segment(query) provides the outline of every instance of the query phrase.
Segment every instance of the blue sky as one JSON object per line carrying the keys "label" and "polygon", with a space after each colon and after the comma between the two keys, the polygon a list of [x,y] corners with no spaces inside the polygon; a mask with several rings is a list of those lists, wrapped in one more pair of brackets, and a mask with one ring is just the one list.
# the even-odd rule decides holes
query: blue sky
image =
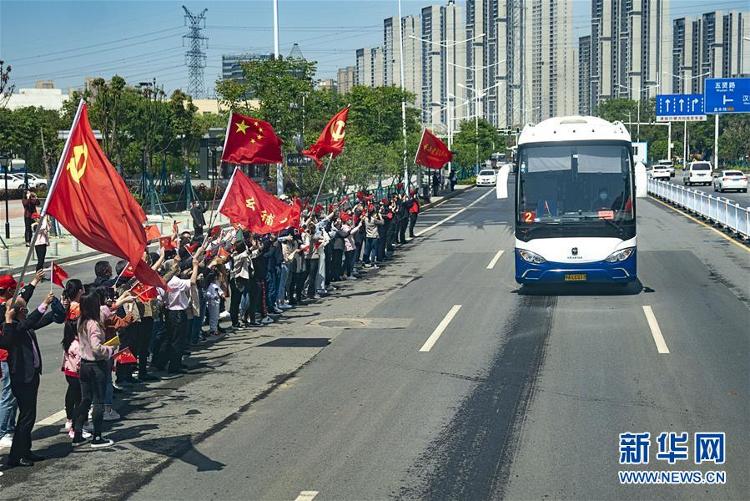
{"label": "blue sky", "polygon": [[[85,76],[110,76],[117,73],[134,83],[154,78],[169,91],[186,86],[187,77],[182,36],[186,31],[181,4],[196,13],[207,7],[205,34],[209,37],[205,73],[206,87],[210,89],[220,72],[221,53],[272,52],[272,0],[214,1],[70,1],[0,0],[0,58],[13,66],[12,76],[17,87],[32,87],[36,80],[51,79],[62,89],[81,86]],[[319,61],[318,77],[335,77],[336,68],[354,63],[354,50],[359,47],[376,46],[382,43],[382,23],[384,18],[397,14],[397,0],[280,0],[281,54],[288,54],[294,42],[298,42],[307,59]],[[704,0],[670,0],[672,16],[694,15],[712,9],[748,9],[746,0],[719,0],[710,4]],[[574,0],[573,24],[575,38],[589,32],[590,0]],[[403,14],[418,14],[421,7],[439,2],[403,0]]]}

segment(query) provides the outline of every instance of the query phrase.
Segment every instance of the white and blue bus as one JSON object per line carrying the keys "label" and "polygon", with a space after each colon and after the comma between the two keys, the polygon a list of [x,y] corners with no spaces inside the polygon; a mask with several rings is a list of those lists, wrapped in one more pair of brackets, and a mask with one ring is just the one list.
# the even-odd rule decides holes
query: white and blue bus
{"label": "white and blue bus", "polygon": [[[575,116],[552,118],[524,128],[519,137],[515,176],[515,279],[519,284],[582,282],[626,284],[636,280],[636,176],[645,191],[645,167],[638,163],[638,170],[633,165],[630,134],[620,122],[611,123],[599,118]],[[508,198],[507,172],[501,174],[497,184],[497,198]]]}

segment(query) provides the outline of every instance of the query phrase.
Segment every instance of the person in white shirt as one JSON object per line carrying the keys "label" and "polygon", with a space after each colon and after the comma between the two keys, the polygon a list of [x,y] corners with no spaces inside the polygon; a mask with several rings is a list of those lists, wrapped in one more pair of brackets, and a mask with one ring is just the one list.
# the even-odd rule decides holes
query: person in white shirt
{"label": "person in white shirt", "polygon": [[[189,334],[188,330],[187,311],[190,306],[190,294],[192,286],[197,283],[198,270],[201,259],[202,250],[198,249],[192,259],[192,267],[183,271],[181,275],[176,274],[167,283],[170,290],[165,293],[164,307],[166,312],[166,338],[159,353],[154,354],[154,365],[161,371],[167,370],[169,374],[175,375],[185,373],[182,363],[182,354],[187,342]],[[173,267],[178,267],[180,263],[179,258],[175,258],[172,264]]]}

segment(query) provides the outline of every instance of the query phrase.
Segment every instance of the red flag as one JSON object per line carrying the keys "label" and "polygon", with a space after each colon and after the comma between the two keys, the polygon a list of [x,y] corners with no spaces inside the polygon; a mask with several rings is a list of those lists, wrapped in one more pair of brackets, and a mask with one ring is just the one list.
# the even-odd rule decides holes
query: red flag
{"label": "red flag", "polygon": [[343,150],[345,143],[345,129],[349,111],[348,106],[333,116],[322,132],[317,141],[308,149],[303,151],[302,154],[312,159],[320,170],[323,163],[321,159],[330,153],[334,157],[338,156]]}
{"label": "red flag", "polygon": [[288,205],[269,193],[236,168],[219,205],[219,212],[229,218],[231,222],[240,224],[252,232],[263,234],[273,233],[289,227],[298,226],[300,221],[300,208],[299,204]]}
{"label": "red flag", "polygon": [[159,238],[160,246],[164,248],[166,250],[171,250],[176,249],[176,247],[172,238],[173,237],[163,237]]}
{"label": "red flag", "polygon": [[227,131],[221,161],[235,164],[270,163],[282,163],[281,141],[275,133],[270,123],[251,117],[232,112]]}
{"label": "red flag", "polygon": [[[81,102],[79,118],[71,128],[66,156],[62,158],[58,171],[49,192],[46,211],[54,217],[79,241],[90,248],[116,256],[133,263],[141,261],[146,245],[146,235],[142,224],[146,219],[145,214],[131,194],[122,178],[112,166],[100,148],[89,124],[86,105]],[[166,287],[162,279],[156,275],[158,280],[150,284]]]}
{"label": "red flag", "polygon": [[53,262],[51,269],[51,281],[58,286],[63,287],[63,281],[68,279],[69,277],[62,267]]}
{"label": "red flag", "polygon": [[217,225],[217,226],[212,227],[209,233],[210,237],[214,238],[220,234],[221,232],[221,227]]}
{"label": "red flag", "polygon": [[114,356],[114,360],[119,364],[133,364],[137,363],[137,358],[133,354],[129,348],[125,348],[119,352]]}
{"label": "red flag", "polygon": [[415,160],[416,163],[432,169],[439,169],[452,160],[452,153],[442,141],[429,130],[425,128],[420,142]]}
{"label": "red flag", "polygon": [[133,287],[131,288],[131,292],[142,302],[147,302],[157,297],[158,293],[155,287],[142,284],[143,283],[138,283]]}
{"label": "red flag", "polygon": [[229,253],[225,248],[221,247],[218,250],[218,257],[222,258],[226,258],[229,257],[230,254]]}
{"label": "red flag", "polygon": [[188,253],[192,255],[200,245],[199,243],[195,242],[191,244],[187,244],[185,247],[188,252]]}
{"label": "red flag", "polygon": [[146,237],[148,241],[149,241],[161,238],[161,234],[159,229],[157,225],[149,225],[145,227]]}

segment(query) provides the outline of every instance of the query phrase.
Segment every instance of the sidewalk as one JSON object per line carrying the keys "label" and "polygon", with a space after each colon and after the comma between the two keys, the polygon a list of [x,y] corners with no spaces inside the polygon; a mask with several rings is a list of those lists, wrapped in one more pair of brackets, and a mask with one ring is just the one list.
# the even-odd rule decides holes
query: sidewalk
{"label": "sidewalk", "polygon": [[[29,249],[25,245],[23,238],[24,224],[23,217],[10,219],[11,238],[5,240],[8,247],[7,251],[0,246],[0,273],[16,273],[20,272]],[[56,237],[50,236],[50,244],[47,250],[46,262],[54,261],[60,264],[69,263],[73,261],[92,259],[101,254],[101,253],[82,245],[61,228],[63,235]],[[163,235],[171,235],[172,221],[177,220],[180,230],[186,229],[192,231],[192,221],[188,211],[176,214],[171,217],[149,216],[149,224],[158,224]],[[456,185],[455,191],[431,197],[431,202],[423,205],[422,210],[427,209],[443,202],[473,187],[473,185]],[[217,212],[215,224],[224,225],[229,223],[228,219]],[[33,270],[33,266],[36,262],[36,255],[32,254],[27,271]],[[210,218],[210,211],[205,215]]]}

